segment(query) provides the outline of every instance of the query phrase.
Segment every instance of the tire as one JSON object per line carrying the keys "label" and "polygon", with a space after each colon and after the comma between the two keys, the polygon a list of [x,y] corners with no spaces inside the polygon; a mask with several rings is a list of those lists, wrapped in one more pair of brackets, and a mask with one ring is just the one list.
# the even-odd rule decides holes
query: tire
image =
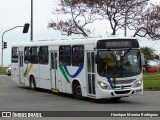
{"label": "tire", "polygon": [[36,84],[35,80],[33,76],[31,76],[30,79],[30,89],[32,90],[36,90]]}
{"label": "tire", "polygon": [[75,98],[78,99],[83,99],[82,94],[82,92],[80,84],[77,82],[73,85],[73,93]]}

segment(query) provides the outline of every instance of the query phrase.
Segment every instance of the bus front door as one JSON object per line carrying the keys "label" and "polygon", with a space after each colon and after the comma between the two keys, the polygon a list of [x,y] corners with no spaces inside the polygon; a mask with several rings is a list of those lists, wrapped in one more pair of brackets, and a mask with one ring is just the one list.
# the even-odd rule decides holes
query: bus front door
{"label": "bus front door", "polygon": [[88,94],[89,96],[93,96],[94,98],[95,94],[95,55],[94,51],[87,51],[87,79],[88,87],[87,85],[88,89]]}
{"label": "bus front door", "polygon": [[57,84],[58,86],[57,77],[57,51],[50,51],[50,54],[51,58],[50,56],[51,61],[50,59],[51,63],[50,65],[52,66],[50,66],[51,80],[51,88],[53,92],[56,91],[57,91],[57,86],[58,88]]}
{"label": "bus front door", "polygon": [[23,84],[24,84],[23,70],[23,51],[19,51],[19,78],[20,76],[19,80],[20,78],[20,83]]}

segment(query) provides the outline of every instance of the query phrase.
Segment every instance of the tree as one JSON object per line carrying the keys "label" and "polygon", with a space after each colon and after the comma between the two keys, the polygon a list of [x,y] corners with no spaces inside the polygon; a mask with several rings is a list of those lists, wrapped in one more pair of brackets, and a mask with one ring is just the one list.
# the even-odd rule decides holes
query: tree
{"label": "tree", "polygon": [[145,60],[145,64],[148,64],[150,62],[148,61],[155,60],[156,56],[155,51],[153,48],[147,47],[141,47],[141,51],[144,55]]}
{"label": "tree", "polygon": [[160,29],[159,31],[160,27],[160,6],[158,5],[149,4],[151,5],[137,16],[133,17],[133,19],[131,19],[129,26],[132,26],[132,29],[136,31],[133,36],[135,36],[146,37],[151,38],[155,40],[159,40],[160,38]]}
{"label": "tree", "polygon": [[[55,21],[51,21],[48,26],[49,28],[53,28],[55,30],[60,30],[63,34],[68,35],[77,34],[81,34],[86,37],[90,35],[94,29],[86,27],[90,24],[92,24],[97,20],[105,20],[110,22],[110,26],[112,30],[111,33],[112,35],[116,35],[116,32],[120,29],[124,29],[124,25],[127,24],[128,28],[132,30],[136,30],[133,36],[147,37],[153,38],[155,39],[160,37],[159,31],[160,25],[159,27],[160,24],[158,20],[160,17],[160,7],[158,4],[157,6],[151,5],[146,9],[144,8],[147,6],[147,2],[143,2],[140,1],[142,0],[61,0],[58,6],[60,6],[60,7],[54,10],[53,14],[58,15],[58,14],[67,15],[68,19],[59,20]],[[134,4],[129,10],[127,16],[127,23],[124,22],[125,14],[128,8],[128,7],[133,4]],[[140,3],[141,4],[136,4],[137,2],[142,2]],[[105,27],[109,27],[107,25],[107,23]]]}
{"label": "tree", "polygon": [[55,9],[53,13],[54,14],[59,15],[57,14],[63,15],[69,17],[66,19],[65,20],[63,16],[63,20],[51,21],[48,25],[49,28],[53,28],[55,30],[60,30],[63,35],[69,35],[67,36],[74,34],[81,34],[86,37],[92,32],[91,30],[87,28],[87,25],[92,23],[96,20],[98,19],[98,20],[102,19],[98,16],[94,16],[92,12],[92,9],[88,9],[88,6],[79,4],[73,4],[72,1],[68,0],[61,0],[58,6],[60,6],[60,7]]}
{"label": "tree", "polygon": [[94,29],[90,29],[86,27],[89,24],[93,24],[94,21],[99,20],[109,20],[112,30],[111,34],[114,35],[115,35],[117,30],[122,27],[121,25],[123,20],[121,20],[125,17],[120,15],[124,13],[126,5],[127,4],[131,4],[132,1],[137,1],[135,0],[128,0],[125,2],[126,0],[116,1],[118,0],[61,0],[58,6],[61,6],[54,10],[53,14],[57,15],[61,14],[62,15],[67,15],[68,17],[67,21],[66,19],[54,21],[52,20],[48,25],[49,28],[53,28],[55,30],[59,30],[61,31],[63,35],[81,34],[84,36],[88,36],[91,32]]}
{"label": "tree", "polygon": [[[143,1],[139,0],[72,0],[72,3],[77,5],[81,3],[87,4],[91,10],[92,9],[94,8],[95,14],[97,14],[101,16],[105,20],[110,22],[110,26],[112,30],[111,34],[114,35],[116,35],[116,32],[120,29],[124,29],[125,24],[126,24],[128,25],[128,27],[137,20],[140,18],[143,18],[143,16],[141,16],[143,9],[145,9],[145,8],[147,4],[147,0],[146,1],[144,0]],[[125,17],[127,11],[128,11],[127,22],[125,23]],[[141,32],[137,29],[136,34],[133,35],[135,36],[139,34],[137,33]],[[133,5],[131,8],[130,5]],[[136,28],[134,29],[135,31],[136,29]],[[137,18],[138,18],[138,19],[134,19]],[[128,9],[129,7],[129,11]],[[138,3],[140,4],[137,4]]]}
{"label": "tree", "polygon": [[145,64],[144,66],[148,72],[149,66],[149,61],[151,61],[156,60],[156,56],[155,51],[153,48],[147,47],[141,47],[141,52],[144,54]]}

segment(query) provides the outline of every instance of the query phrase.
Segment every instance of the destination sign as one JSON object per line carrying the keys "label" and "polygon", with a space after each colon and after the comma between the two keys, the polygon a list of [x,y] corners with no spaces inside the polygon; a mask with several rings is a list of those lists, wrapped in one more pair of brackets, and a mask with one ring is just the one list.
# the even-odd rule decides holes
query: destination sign
{"label": "destination sign", "polygon": [[123,39],[125,40],[121,39],[114,39],[112,40],[99,40],[97,43],[97,49],[110,49],[125,48],[139,48],[139,44],[137,40],[135,39]]}

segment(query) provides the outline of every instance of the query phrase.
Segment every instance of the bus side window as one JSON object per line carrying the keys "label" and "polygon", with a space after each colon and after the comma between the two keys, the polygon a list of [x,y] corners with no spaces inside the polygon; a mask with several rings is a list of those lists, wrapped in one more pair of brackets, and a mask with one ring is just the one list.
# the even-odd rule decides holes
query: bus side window
{"label": "bus side window", "polygon": [[65,46],[60,46],[59,49],[59,61],[60,65],[64,65],[69,66],[71,65],[71,46],[67,45]]}
{"label": "bus side window", "polygon": [[30,52],[30,62],[34,64],[38,64],[38,60],[39,62],[38,57],[38,47],[31,47]]}
{"label": "bus side window", "polygon": [[46,46],[41,46],[39,49],[39,63],[42,64],[48,64],[48,47]]}
{"label": "bus side window", "polygon": [[12,50],[12,63],[18,63],[18,47],[13,47]]}
{"label": "bus side window", "polygon": [[84,46],[82,45],[76,45],[72,46],[72,65],[75,66],[83,66],[84,64]]}
{"label": "bus side window", "polygon": [[29,63],[30,61],[30,47],[25,47],[24,50],[24,63]]}

